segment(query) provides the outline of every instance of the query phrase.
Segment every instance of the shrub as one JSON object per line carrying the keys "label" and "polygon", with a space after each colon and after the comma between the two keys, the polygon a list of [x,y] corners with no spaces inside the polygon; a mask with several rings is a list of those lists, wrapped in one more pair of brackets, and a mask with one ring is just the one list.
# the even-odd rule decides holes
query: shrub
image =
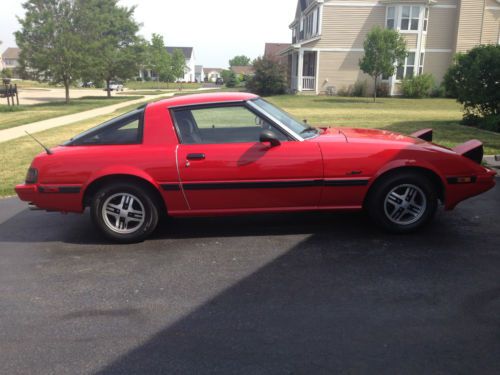
{"label": "shrub", "polygon": [[389,84],[383,82],[377,86],[377,97],[389,97],[390,95],[390,88]]}
{"label": "shrub", "polygon": [[1,78],[13,78],[13,70],[8,68],[4,68],[1,72],[0,74]]}
{"label": "shrub", "polygon": [[239,81],[234,72],[230,70],[223,70],[221,74],[222,77],[227,88],[234,88],[239,82]]}
{"label": "shrub", "polygon": [[478,126],[482,129],[483,129],[495,132],[500,132],[500,115],[492,115],[484,118],[481,118],[478,124]]}
{"label": "shrub", "polygon": [[402,92],[404,97],[413,98],[422,98],[430,96],[432,90],[435,85],[434,77],[430,74],[421,74],[423,75],[416,76],[412,78],[402,80]]}
{"label": "shrub", "polygon": [[351,95],[355,97],[362,97],[367,96],[368,84],[367,80],[366,79],[364,80],[355,82],[354,86],[352,88]]}
{"label": "shrub", "polygon": [[262,58],[257,58],[253,64],[255,75],[247,81],[246,86],[248,90],[259,95],[275,95],[284,94],[287,90],[286,67],[278,63],[264,57]]}
{"label": "shrub", "polygon": [[443,98],[447,96],[445,88],[443,84],[439,85],[436,85],[431,91],[430,96],[434,98]]}
{"label": "shrub", "polygon": [[345,86],[343,86],[337,90],[337,95],[343,97],[347,97],[351,95],[350,88]]}
{"label": "shrub", "polygon": [[471,50],[466,54],[459,54],[455,56],[454,64],[449,69],[445,77],[444,82],[447,94],[457,98],[457,101],[464,105],[464,118],[472,115],[483,118],[500,115],[500,45],[487,45],[477,47]]}

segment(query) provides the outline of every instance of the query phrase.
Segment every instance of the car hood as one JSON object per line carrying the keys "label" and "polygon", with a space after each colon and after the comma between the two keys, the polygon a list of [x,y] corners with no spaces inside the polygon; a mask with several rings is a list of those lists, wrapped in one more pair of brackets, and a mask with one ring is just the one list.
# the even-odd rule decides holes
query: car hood
{"label": "car hood", "polygon": [[348,142],[354,142],[358,140],[365,143],[372,140],[375,142],[387,141],[400,143],[401,142],[405,143],[418,144],[428,144],[425,141],[398,133],[384,130],[370,129],[342,128],[338,129],[346,138]]}

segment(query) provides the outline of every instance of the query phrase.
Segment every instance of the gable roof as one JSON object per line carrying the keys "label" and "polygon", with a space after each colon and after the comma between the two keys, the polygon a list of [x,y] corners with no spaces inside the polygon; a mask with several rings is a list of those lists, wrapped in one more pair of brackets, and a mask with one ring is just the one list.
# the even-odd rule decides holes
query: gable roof
{"label": "gable roof", "polygon": [[20,49],[18,48],[10,47],[6,49],[2,55],[2,58],[5,59],[19,59]]}
{"label": "gable roof", "polygon": [[230,68],[232,72],[236,74],[247,75],[251,75],[255,73],[253,66],[249,65],[247,66],[233,66]]}
{"label": "gable roof", "polygon": [[280,56],[281,53],[285,50],[291,46],[291,44],[289,43],[266,43],[265,45],[265,49],[264,56],[270,59],[274,59]]}
{"label": "gable roof", "polygon": [[187,60],[192,58],[193,51],[193,47],[173,47],[167,46],[166,49],[169,54],[173,54],[174,50],[177,49],[181,50]]}

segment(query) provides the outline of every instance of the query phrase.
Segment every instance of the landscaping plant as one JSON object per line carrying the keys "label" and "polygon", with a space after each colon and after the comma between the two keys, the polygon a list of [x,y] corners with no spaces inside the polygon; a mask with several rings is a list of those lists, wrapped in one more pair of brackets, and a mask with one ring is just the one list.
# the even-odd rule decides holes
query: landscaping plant
{"label": "landscaping plant", "polygon": [[[378,81],[381,76],[389,77],[394,75],[398,62],[403,62],[407,55],[406,42],[403,36],[394,30],[384,29],[376,25],[368,34],[364,43],[364,57],[359,61],[359,65],[362,71],[374,78],[374,88],[378,87]],[[374,102],[378,94],[376,88],[373,93]]]}
{"label": "landscaping plant", "polygon": [[454,63],[449,69],[445,77],[444,83],[448,94],[458,99],[456,100],[464,106],[464,123],[485,128],[496,131],[500,131],[500,45],[488,45],[476,47],[465,54],[460,54],[456,55]]}
{"label": "landscaping plant", "polygon": [[404,97],[411,98],[422,98],[431,96],[432,91],[435,86],[435,82],[434,77],[430,74],[422,74],[411,78],[407,78],[402,81],[402,92]]}

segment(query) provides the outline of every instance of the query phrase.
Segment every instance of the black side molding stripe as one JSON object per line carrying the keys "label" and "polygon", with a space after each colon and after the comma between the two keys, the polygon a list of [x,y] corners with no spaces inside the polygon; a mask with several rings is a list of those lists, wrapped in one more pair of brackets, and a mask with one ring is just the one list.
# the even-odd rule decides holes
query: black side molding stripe
{"label": "black side molding stripe", "polygon": [[181,189],[179,184],[162,184],[161,186],[163,190],[168,191],[180,191]]}
{"label": "black side molding stripe", "polygon": [[369,180],[357,179],[348,179],[344,180],[325,180],[324,182],[324,186],[367,186],[369,182]]}
{"label": "black side molding stripe", "polygon": [[37,190],[41,193],[60,194],[76,194],[80,193],[81,189],[81,187],[73,186],[55,186],[45,187],[39,186]]}
{"label": "black side molding stripe", "polygon": [[349,179],[344,180],[334,180],[330,181],[320,180],[286,181],[258,182],[238,182],[216,183],[187,183],[183,184],[184,190],[219,190],[242,189],[276,188],[293,188],[310,187],[333,186],[364,186],[368,185],[369,180]]}

